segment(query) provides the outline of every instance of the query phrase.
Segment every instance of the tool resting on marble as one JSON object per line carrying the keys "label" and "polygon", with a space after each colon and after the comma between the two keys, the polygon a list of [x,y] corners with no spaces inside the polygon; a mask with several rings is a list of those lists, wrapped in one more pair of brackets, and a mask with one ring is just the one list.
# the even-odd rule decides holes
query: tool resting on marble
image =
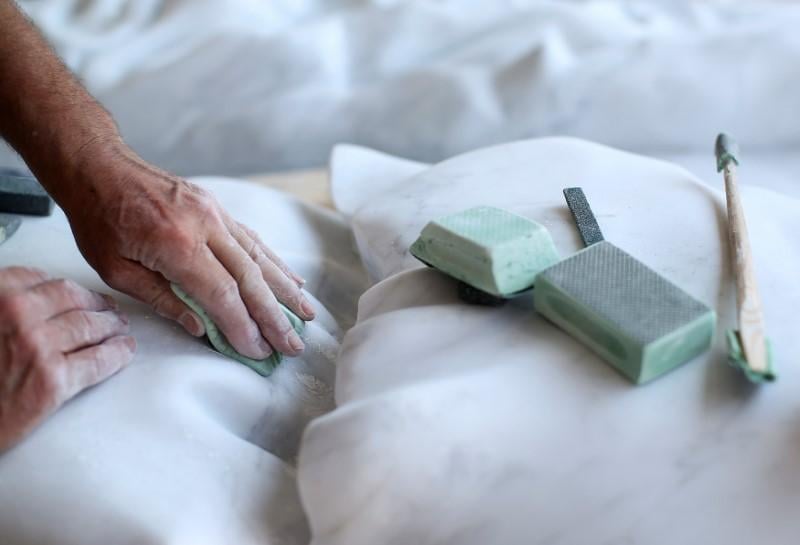
{"label": "tool resting on marble", "polygon": [[[248,367],[260,375],[268,377],[282,361],[283,355],[276,350],[266,358],[261,360],[249,358],[239,353],[227,340],[216,324],[202,307],[179,286],[172,283],[171,287],[176,296],[194,311],[203,322],[208,340],[212,347],[220,353]],[[283,312],[298,335],[302,334],[305,328],[305,322],[286,307],[279,303]]]}
{"label": "tool resting on marble", "polygon": [[737,290],[737,319],[738,329],[725,332],[729,350],[729,362],[735,367],[740,368],[752,383],[772,382],[777,378],[774,371],[772,346],[766,334],[760,295],[758,290],[748,233],[737,181],[737,167],[739,163],[739,147],[731,137],[725,134],[719,134],[715,143],[715,152],[718,172],[723,172],[727,204],[729,237]]}
{"label": "tool resting on marble", "polygon": [[634,383],[640,384],[658,377],[711,348],[717,318],[714,311],[644,264],[614,245],[604,240],[583,193],[578,187],[565,190],[565,195],[582,236],[589,246],[570,257],[542,271],[536,278],[534,298],[535,309],[546,318],[589,347]]}
{"label": "tool resting on marble", "polygon": [[560,259],[549,233],[545,227],[526,218],[501,209],[487,206],[480,206],[430,221],[410,248],[411,254],[427,265],[437,269],[459,281],[459,296],[468,303],[490,305],[501,304],[515,295],[531,288],[538,273]]}

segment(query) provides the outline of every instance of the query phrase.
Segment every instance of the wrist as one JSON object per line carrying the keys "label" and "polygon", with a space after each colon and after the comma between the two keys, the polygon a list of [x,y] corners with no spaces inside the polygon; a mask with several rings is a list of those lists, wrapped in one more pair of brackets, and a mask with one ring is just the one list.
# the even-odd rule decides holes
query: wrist
{"label": "wrist", "polygon": [[96,178],[86,174],[99,169],[100,165],[109,161],[115,155],[119,155],[126,147],[111,116],[95,103],[92,107],[83,108],[77,105],[66,111],[62,110],[51,117],[54,121],[43,130],[37,130],[25,147],[18,149],[32,171],[55,200],[63,207],[74,191],[87,190],[86,183]]}
{"label": "wrist", "polygon": [[104,197],[118,184],[120,166],[125,164],[126,158],[134,155],[116,132],[97,132],[65,149],[62,154],[44,159],[37,168],[31,167],[39,180],[58,204],[67,212],[76,207],[91,206]]}

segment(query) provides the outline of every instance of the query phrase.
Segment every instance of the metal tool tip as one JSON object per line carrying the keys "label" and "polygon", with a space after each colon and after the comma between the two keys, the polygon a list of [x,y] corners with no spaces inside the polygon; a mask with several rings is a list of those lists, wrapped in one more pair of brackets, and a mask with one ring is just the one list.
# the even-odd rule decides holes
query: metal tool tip
{"label": "metal tool tip", "polygon": [[720,133],[717,137],[715,144],[715,152],[717,163],[717,170],[721,171],[731,162],[738,165],[740,152],[737,142],[731,137],[724,133]]}

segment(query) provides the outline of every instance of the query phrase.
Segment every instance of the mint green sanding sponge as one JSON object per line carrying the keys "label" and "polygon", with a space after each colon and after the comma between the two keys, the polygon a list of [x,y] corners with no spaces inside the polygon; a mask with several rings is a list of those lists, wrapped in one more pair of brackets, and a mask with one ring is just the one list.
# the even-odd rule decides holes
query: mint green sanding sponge
{"label": "mint green sanding sponge", "polygon": [[535,307],[542,315],[591,348],[633,382],[638,384],[654,379],[709,349],[713,340],[716,318],[715,312],[642,263],[609,242],[603,241],[590,246],[539,274],[534,292]]}
{"label": "mint green sanding sponge", "polygon": [[409,250],[421,261],[481,291],[500,297],[508,297],[519,291],[531,288],[538,272],[559,261],[559,256],[549,233],[545,227],[524,217],[494,207],[480,206],[434,220],[427,224]]}
{"label": "mint green sanding sponge", "polygon": [[[212,346],[220,353],[250,368],[262,376],[269,376],[282,360],[283,355],[276,351],[263,360],[255,360],[242,355],[232,347],[214,322],[200,305],[179,286],[172,283],[171,287],[176,296],[201,318],[205,327],[207,337]],[[281,305],[282,310],[299,336],[305,328],[305,323],[285,306]]]}

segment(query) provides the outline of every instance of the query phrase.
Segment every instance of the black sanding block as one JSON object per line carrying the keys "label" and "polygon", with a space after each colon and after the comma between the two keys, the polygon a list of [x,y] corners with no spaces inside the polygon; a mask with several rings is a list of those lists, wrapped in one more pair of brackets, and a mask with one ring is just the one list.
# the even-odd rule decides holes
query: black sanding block
{"label": "black sanding block", "polygon": [[49,216],[52,212],[54,204],[52,199],[44,189],[33,176],[14,174],[8,175],[0,173],[0,212],[40,216]]}
{"label": "black sanding block", "polygon": [[582,189],[577,187],[563,189],[563,192],[570,210],[572,214],[584,243],[587,247],[604,240],[602,232],[591,208]]}

